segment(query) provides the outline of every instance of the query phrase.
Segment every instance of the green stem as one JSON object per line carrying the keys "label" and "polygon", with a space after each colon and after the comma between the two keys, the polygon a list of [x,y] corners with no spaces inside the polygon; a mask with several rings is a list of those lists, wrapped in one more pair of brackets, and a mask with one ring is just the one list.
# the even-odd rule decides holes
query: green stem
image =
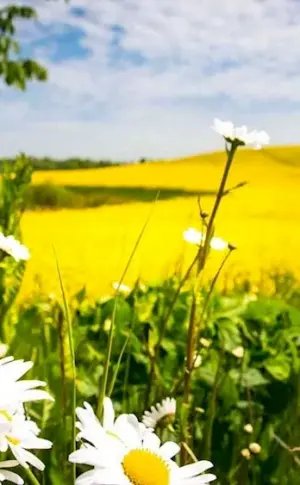
{"label": "green stem", "polygon": [[208,415],[208,419],[207,424],[206,433],[204,441],[204,458],[209,460],[211,456],[211,448],[213,428],[214,421],[216,413],[217,400],[218,390],[219,390],[220,378],[222,367],[223,350],[220,351],[218,366],[217,368],[213,386]]}
{"label": "green stem", "polygon": [[40,483],[32,472],[30,468],[25,468],[24,466],[24,470],[26,475],[28,479],[32,485],[40,485]]}
{"label": "green stem", "polygon": [[[209,250],[210,243],[213,233],[214,227],[214,223],[220,203],[224,194],[227,180],[237,146],[235,143],[231,143],[231,149],[227,151],[227,160],[213,208],[207,226],[205,238],[203,246],[200,246],[197,256],[197,277],[201,273],[205,266]],[[191,387],[191,371],[193,367],[194,358],[196,325],[196,302],[195,295],[193,295],[193,299],[188,332],[188,337],[186,353],[186,369],[184,375],[184,402],[188,407]],[[210,446],[213,420],[214,420],[215,409],[212,406],[211,418],[211,422],[208,427],[206,451],[208,457],[210,454]],[[213,282],[212,291],[222,268],[226,261],[226,257],[217,274]],[[185,462],[186,456],[184,449],[182,452],[182,461]]]}
{"label": "green stem", "polygon": [[130,339],[131,335],[131,333],[129,333],[128,336],[127,336],[122,348],[116,365],[115,368],[108,391],[107,395],[110,397],[113,391],[114,386],[115,384],[119,369],[123,356],[124,353]]}
{"label": "green stem", "polygon": [[[198,332],[195,340],[198,344],[198,348],[192,364],[189,370],[190,375],[195,369],[195,364],[200,353],[199,346],[199,339],[202,326],[204,319],[208,306],[210,299],[216,284],[222,270],[232,251],[231,249],[226,255],[212,281],[204,302],[203,307],[199,321]],[[183,372],[178,379],[174,384],[171,390],[171,394],[176,393],[178,389],[184,380],[186,372],[185,368]]]}
{"label": "green stem", "polygon": [[[76,428],[75,430],[76,422],[76,374],[75,353],[74,346],[72,325],[70,313],[65,291],[63,283],[60,269],[56,255],[54,249],[54,252],[58,274],[63,300],[65,316],[67,324],[68,339],[71,358],[72,387],[71,405],[72,417],[72,428],[71,437],[72,447],[72,451],[76,451]],[[75,484],[76,476],[76,465],[75,463],[71,465],[72,475],[72,483]]]}
{"label": "green stem", "polygon": [[209,221],[207,225],[206,234],[204,245],[200,247],[194,259],[188,268],[177,289],[171,302],[165,317],[161,325],[160,335],[156,347],[156,358],[162,341],[163,340],[166,327],[178,297],[183,286],[188,279],[196,263],[198,262],[198,275],[204,267],[208,251],[209,245],[212,234],[215,218],[222,198],[224,194],[224,191],[230,170],[238,144],[232,143],[231,148],[227,152],[227,160],[213,208]]}

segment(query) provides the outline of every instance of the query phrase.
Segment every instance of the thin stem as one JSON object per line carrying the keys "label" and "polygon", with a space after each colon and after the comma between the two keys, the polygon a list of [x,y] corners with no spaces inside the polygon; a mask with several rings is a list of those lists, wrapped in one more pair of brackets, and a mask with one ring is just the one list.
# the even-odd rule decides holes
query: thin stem
{"label": "thin stem", "polygon": [[198,459],[197,458],[189,446],[186,442],[182,442],[182,445],[185,450],[190,456],[194,462],[198,462]]}
{"label": "thin stem", "polygon": [[114,386],[115,384],[119,369],[124,353],[129,341],[131,336],[131,333],[129,333],[124,343],[118,358],[117,364],[116,364],[112,378],[110,384],[107,394],[109,398],[110,397],[113,391]]}
{"label": "thin stem", "polygon": [[[64,310],[67,326],[68,337],[71,360],[72,389],[71,403],[72,421],[72,430],[71,435],[72,451],[76,451],[76,431],[75,427],[76,419],[76,374],[75,353],[74,346],[72,325],[69,308],[64,287],[63,283],[60,269],[59,265],[54,248],[53,248],[56,264],[63,300]],[[75,463],[71,465],[72,475],[72,481],[75,485],[76,475],[76,465]]]}
{"label": "thin stem", "polygon": [[204,441],[204,458],[209,459],[211,455],[211,448],[213,428],[214,421],[216,412],[217,398],[220,380],[221,368],[222,368],[223,348],[220,352],[219,359],[213,386],[212,394],[210,402],[207,425],[207,429]]}
{"label": "thin stem", "polygon": [[175,304],[183,286],[189,277],[197,261],[199,262],[198,271],[199,273],[203,268],[207,254],[211,237],[214,222],[224,191],[229,173],[235,153],[237,149],[237,145],[233,143],[227,153],[228,155],[226,165],[222,177],[212,212],[207,225],[205,241],[203,246],[200,246],[195,258],[194,258],[181,281],[173,298],[161,326],[160,336],[156,346],[156,357],[164,336],[165,330],[169,319],[172,313]]}
{"label": "thin stem", "polygon": [[102,418],[103,404],[104,398],[106,394],[107,386],[108,375],[112,351],[113,343],[115,321],[117,305],[117,297],[121,286],[137,249],[148,225],[152,216],[155,206],[160,194],[160,191],[158,191],[156,197],[153,202],[152,207],[132,250],[129,258],[121,276],[117,289],[116,289],[114,305],[109,336],[108,347],[105,360],[103,377],[101,381],[98,398],[97,407],[97,415],[100,420]]}
{"label": "thin stem", "polygon": [[299,467],[300,465],[300,460],[297,456],[293,455],[293,452],[298,450],[297,449],[297,448],[292,449],[277,435],[273,432],[272,436],[275,441],[284,449],[290,453],[291,453],[294,461]]}
{"label": "thin stem", "polygon": [[184,402],[188,403],[191,385],[191,378],[190,371],[192,367],[193,363],[194,356],[193,354],[195,345],[194,340],[195,342],[195,328],[196,306],[196,297],[194,292],[190,316],[190,320],[188,332],[187,350],[186,363],[186,371],[184,374]]}
{"label": "thin stem", "polygon": [[61,407],[63,415],[63,420],[65,424],[66,420],[66,363],[65,346],[64,323],[64,319],[63,314],[59,308],[58,318],[57,316],[58,337],[59,343],[60,361],[61,395]]}
{"label": "thin stem", "polygon": [[156,346],[156,353],[157,353],[164,337],[165,332],[167,324],[172,313],[175,304],[180,293],[182,288],[188,279],[195,265],[199,258],[199,249],[195,257],[188,268],[184,276],[181,280],[168,308],[166,315],[163,320],[162,323],[160,331],[160,335]]}
{"label": "thin stem", "polygon": [[25,473],[28,479],[32,485],[40,485],[40,483],[32,472],[30,468],[29,467],[27,468],[23,467]]}

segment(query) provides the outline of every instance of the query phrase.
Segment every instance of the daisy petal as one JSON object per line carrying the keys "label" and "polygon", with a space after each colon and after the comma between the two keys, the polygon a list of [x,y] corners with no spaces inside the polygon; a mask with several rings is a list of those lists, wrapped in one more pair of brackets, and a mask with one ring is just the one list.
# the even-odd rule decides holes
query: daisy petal
{"label": "daisy petal", "polygon": [[144,434],[143,445],[143,447],[148,449],[152,451],[158,451],[160,446],[160,438],[155,434],[151,432],[148,432]]}
{"label": "daisy petal", "polygon": [[173,442],[169,441],[164,443],[159,450],[159,453],[161,457],[167,460],[168,460],[175,456],[180,450],[180,449],[179,445]]}
{"label": "daisy petal", "polygon": [[19,475],[13,472],[6,470],[2,470],[1,473],[1,475],[3,475],[2,481],[6,480],[5,479],[18,485],[23,485],[24,481]]}
{"label": "daisy petal", "polygon": [[181,467],[178,472],[181,478],[186,478],[195,477],[204,471],[208,469],[213,467],[213,465],[210,461],[204,460],[195,463],[189,464]]}
{"label": "daisy petal", "polygon": [[112,428],[114,423],[115,415],[114,410],[111,399],[107,397],[105,397],[103,403],[103,428],[107,430]]}
{"label": "daisy petal", "polygon": [[9,460],[1,462],[0,463],[0,468],[8,468],[15,467],[19,465],[19,462],[15,460]]}
{"label": "daisy petal", "polygon": [[212,474],[202,474],[204,475],[200,475],[187,479],[183,479],[181,482],[182,485],[206,485],[210,482],[215,480],[216,478],[216,476]]}

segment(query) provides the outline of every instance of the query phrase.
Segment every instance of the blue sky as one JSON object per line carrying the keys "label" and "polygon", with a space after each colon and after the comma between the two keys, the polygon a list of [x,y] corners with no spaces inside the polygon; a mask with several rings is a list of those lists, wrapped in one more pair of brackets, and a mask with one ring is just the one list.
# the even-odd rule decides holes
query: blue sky
{"label": "blue sky", "polygon": [[[273,144],[300,143],[300,51],[298,47],[300,39],[300,3],[295,0],[142,0],[70,0],[68,4],[61,0],[23,0],[37,9],[39,21],[35,23],[21,23],[17,32],[24,47],[24,53],[37,59],[49,69],[49,82],[45,84],[31,84],[24,94],[0,84],[1,107],[0,116],[0,156],[13,155],[20,151],[36,155],[49,155],[58,157],[79,156],[125,160],[143,157],[173,157],[216,149],[222,147],[222,142],[210,128],[214,117],[219,117],[268,131]],[[6,1],[0,0],[0,6],[5,5]]]}

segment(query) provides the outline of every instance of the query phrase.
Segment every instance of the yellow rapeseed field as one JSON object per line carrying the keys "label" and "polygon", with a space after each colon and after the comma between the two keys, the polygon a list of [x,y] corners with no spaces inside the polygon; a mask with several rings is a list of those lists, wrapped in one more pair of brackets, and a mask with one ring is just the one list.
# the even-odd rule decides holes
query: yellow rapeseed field
{"label": "yellow rapeseed field", "polygon": [[[260,152],[241,150],[235,161],[228,186],[233,186],[242,181],[247,181],[248,185],[225,197],[217,221],[216,234],[236,245],[239,249],[233,253],[224,276],[231,279],[240,274],[250,275],[255,279],[259,278],[262,270],[276,268],[291,270],[300,276],[300,265],[298,257],[300,242],[300,147],[282,147]],[[23,287],[23,297],[38,288],[46,292],[59,292],[52,247],[56,249],[67,290],[72,294],[85,284],[91,296],[99,296],[111,291],[111,283],[119,279],[135,241],[152,207],[149,203],[136,202],[119,205],[98,207],[94,209],[33,211],[25,214],[23,222],[24,240],[32,252]],[[157,162],[102,169],[36,172],[33,179],[36,184],[49,181],[62,185],[124,187],[169,187],[200,191],[216,190],[225,160],[224,152],[172,161]],[[130,284],[139,276],[147,280],[157,280],[173,273],[175,268],[191,258],[195,249],[182,241],[182,231],[189,226],[199,226],[198,207],[196,197],[179,197],[157,203],[147,230],[127,275],[125,283]],[[221,255],[211,253],[208,277],[219,264]],[[213,201],[213,196],[202,197],[202,206],[209,212]]]}

